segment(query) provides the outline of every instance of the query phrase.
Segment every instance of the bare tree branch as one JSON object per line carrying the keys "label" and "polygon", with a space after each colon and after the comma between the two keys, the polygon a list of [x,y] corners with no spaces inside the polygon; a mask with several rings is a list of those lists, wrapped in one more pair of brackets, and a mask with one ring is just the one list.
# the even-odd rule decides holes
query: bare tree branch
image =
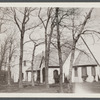
{"label": "bare tree branch", "polygon": [[14,8],[14,18],[15,22],[18,27],[21,33],[21,31],[22,31],[18,22],[16,18],[17,16],[16,17],[16,12]]}

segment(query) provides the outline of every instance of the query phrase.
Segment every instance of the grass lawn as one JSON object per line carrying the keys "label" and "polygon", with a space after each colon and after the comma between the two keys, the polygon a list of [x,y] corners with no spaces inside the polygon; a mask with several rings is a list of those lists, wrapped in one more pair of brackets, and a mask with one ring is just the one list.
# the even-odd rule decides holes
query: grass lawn
{"label": "grass lawn", "polygon": [[[30,84],[24,85],[25,86],[21,89],[18,88],[18,84],[13,84],[10,88],[6,85],[0,85],[0,93],[59,93],[59,84],[54,84],[50,85],[50,87],[51,88],[47,89],[44,84],[37,85],[36,84],[33,88]],[[78,93],[85,93],[83,92],[88,93],[100,93],[100,82],[96,82],[88,83],[90,82],[87,82],[83,83],[74,83],[73,85],[73,89],[72,93],[75,93],[73,92]],[[69,92],[67,90],[67,84],[63,84],[63,88],[64,92],[65,93]]]}
{"label": "grass lawn", "polygon": [[[33,87],[30,85],[23,85],[25,86],[21,89],[18,88],[18,84],[14,84],[10,87],[9,87],[6,85],[1,85],[0,88],[0,93],[59,93],[59,84],[54,84],[50,85],[49,89],[46,88],[44,84],[36,85]],[[64,93],[67,93],[67,84],[63,84],[63,87]]]}

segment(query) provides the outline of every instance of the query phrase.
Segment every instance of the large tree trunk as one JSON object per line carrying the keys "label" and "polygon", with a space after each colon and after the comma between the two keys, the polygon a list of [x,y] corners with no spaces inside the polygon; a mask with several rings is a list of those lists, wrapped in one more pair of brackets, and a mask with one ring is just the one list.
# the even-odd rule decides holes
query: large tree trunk
{"label": "large tree trunk", "polygon": [[11,86],[11,65],[12,53],[14,52],[11,51],[12,47],[12,42],[10,45],[9,53],[8,66],[8,86]]}
{"label": "large tree trunk", "polygon": [[[1,54],[2,58],[1,56],[0,67],[0,72],[2,70],[2,66],[5,58],[6,51],[6,47],[4,46],[4,49],[1,51],[2,55]],[[3,44],[5,45],[7,44]],[[1,49],[2,49],[2,48],[1,47]]]}
{"label": "large tree trunk", "polygon": [[34,62],[33,64],[34,58],[35,53],[36,45],[34,45],[32,56],[31,67],[31,72],[32,70],[31,74],[31,78],[32,86],[34,86],[35,85],[34,80],[34,75],[33,70]]}
{"label": "large tree trunk", "polygon": [[70,63],[69,74],[69,78],[68,91],[69,93],[72,92],[73,87],[72,84],[72,71],[74,59],[75,54],[75,50],[76,44],[75,40],[73,40],[73,44],[71,54]]}
{"label": "large tree trunk", "polygon": [[20,46],[20,52],[19,65],[19,88],[23,88],[22,79],[22,68],[23,56],[23,47],[24,35],[23,34],[25,33],[21,33]]}
{"label": "large tree trunk", "polygon": [[63,92],[63,83],[62,85],[63,81],[63,74],[62,61],[62,55],[60,41],[60,35],[59,28],[58,15],[59,8],[56,8],[56,17],[57,31],[57,39],[58,53],[59,60],[60,72],[60,92]]}
{"label": "large tree trunk", "polygon": [[8,86],[11,86],[11,65],[10,67],[11,63],[11,55],[10,51],[11,53],[11,49],[10,47],[9,55],[8,68]]}
{"label": "large tree trunk", "polygon": [[8,86],[11,86],[11,75],[10,66],[10,62],[9,60],[8,71]]}
{"label": "large tree trunk", "polygon": [[[48,73],[49,60],[50,52],[50,48],[51,42],[53,31],[54,25],[52,23],[51,28],[51,29],[48,42],[47,51],[46,53],[47,55],[46,59],[47,69],[46,69]],[[49,83],[48,86],[45,87],[49,88]],[[48,76],[48,75],[47,74],[47,76]]]}
{"label": "large tree trunk", "polygon": [[[47,47],[47,33],[45,32],[45,85],[46,85],[46,88],[49,88],[49,84],[48,84],[48,47]],[[46,31],[46,30],[45,30]]]}
{"label": "large tree trunk", "polygon": [[0,72],[1,72],[3,60],[1,60],[0,63]]}

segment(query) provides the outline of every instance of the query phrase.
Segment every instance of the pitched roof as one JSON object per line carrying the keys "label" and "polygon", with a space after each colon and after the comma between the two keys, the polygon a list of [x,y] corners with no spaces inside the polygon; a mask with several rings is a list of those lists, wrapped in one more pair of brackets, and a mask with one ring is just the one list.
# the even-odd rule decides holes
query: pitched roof
{"label": "pitched roof", "polygon": [[[52,47],[52,49],[50,51],[49,66],[59,66],[59,61],[58,54],[58,50],[54,47]],[[42,62],[42,66],[45,66],[44,59],[43,57],[45,57],[45,53],[43,50],[43,52],[37,55],[36,56],[34,59],[34,64],[33,69],[35,70],[39,70]],[[62,59],[63,63],[64,63],[69,54],[70,50],[69,44],[64,44],[66,45],[63,45],[61,49],[62,51]],[[29,68],[26,70],[31,70],[31,68]]]}
{"label": "pitched roof", "polygon": [[[34,62],[33,69],[34,71],[39,70],[42,62],[43,57],[42,52],[40,55],[39,53],[36,57],[35,55],[34,61],[33,64]],[[27,71],[31,71],[31,67],[30,66],[27,70]]]}
{"label": "pitched roof", "polygon": [[[59,66],[59,61],[58,50],[54,48],[50,51],[49,65],[50,66]],[[67,47],[63,47],[61,48],[62,52],[62,62],[64,63],[69,54],[70,50],[71,49]]]}
{"label": "pitched roof", "polygon": [[82,65],[86,66],[93,65],[91,66],[96,65],[97,65],[94,59],[91,58],[91,55],[87,54],[83,53],[85,52],[80,52],[74,63],[74,66],[84,66]]}

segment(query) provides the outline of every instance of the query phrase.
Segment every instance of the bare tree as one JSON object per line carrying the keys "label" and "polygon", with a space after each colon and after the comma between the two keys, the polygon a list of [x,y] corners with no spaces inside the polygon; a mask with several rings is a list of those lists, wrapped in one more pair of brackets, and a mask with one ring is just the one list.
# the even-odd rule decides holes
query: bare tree
{"label": "bare tree", "polygon": [[[49,84],[48,84],[48,66],[49,66],[50,43],[51,44],[51,38],[52,38],[53,30],[55,26],[55,16],[52,18],[52,14],[53,14],[53,8],[47,8],[47,11],[46,14],[47,14],[46,17],[47,18],[44,22],[43,18],[40,15],[41,14],[41,8],[40,8],[38,16],[42,23],[45,30],[45,83],[47,88],[49,88]],[[49,33],[49,39],[48,39],[48,30],[50,30],[50,33]],[[50,29],[49,29],[49,25],[50,25]],[[51,25],[50,24],[51,24]]]}
{"label": "bare tree", "polygon": [[[6,8],[2,8],[1,6],[0,11],[0,34],[4,33],[3,34],[8,30],[6,29],[5,29],[2,27],[6,24],[7,20],[5,20],[6,13],[5,15],[6,11],[5,12]],[[7,50],[7,46],[8,42],[7,44],[8,40],[5,38],[6,39],[2,42],[1,43],[0,56],[1,54],[0,65],[0,70],[1,72],[2,65],[4,61],[5,55]]]}
{"label": "bare tree", "polygon": [[[19,10],[15,8],[12,8],[12,9],[14,16],[14,20],[20,32],[20,52],[19,65],[19,88],[22,88],[23,87],[22,80],[22,68],[23,54],[23,46],[24,36],[26,31],[30,30],[30,28],[27,28],[26,30],[26,26],[30,19],[31,11],[32,13],[35,9],[25,7],[23,10],[25,11],[21,11],[19,8]],[[23,16],[22,21],[20,19],[17,14],[18,10],[20,14],[21,12],[22,16]]]}
{"label": "bare tree", "polygon": [[63,86],[62,81],[63,77],[62,79],[63,73],[62,74],[63,71],[62,64],[63,66],[62,61],[62,57],[61,48],[60,37],[59,26],[59,22],[58,18],[59,8],[56,8],[56,19],[57,33],[57,40],[58,54],[59,59],[60,73],[60,92],[63,92],[63,90],[62,86],[63,88],[62,84]]}
{"label": "bare tree", "polygon": [[[56,9],[55,7],[55,11],[56,25],[56,32],[54,33],[57,33],[52,35],[55,35],[51,37],[55,40],[53,41],[52,40],[52,44],[58,51],[58,57],[59,61],[60,73],[60,92],[63,92],[63,83],[62,85],[63,81],[63,67],[64,61],[63,60],[65,59],[62,59],[62,55],[66,54],[64,55],[66,55],[66,60],[68,55],[66,52],[65,54],[63,49],[66,48],[66,50],[71,49],[71,45],[70,45],[68,40],[64,38],[66,37],[62,36],[66,33],[64,32],[63,31],[65,27],[64,28],[65,25],[64,20],[65,22],[67,18],[71,15],[72,15],[70,10],[71,8],[70,9],[66,9],[57,7]],[[55,41],[56,39],[57,41],[56,40],[57,44],[56,45]]]}
{"label": "bare tree", "polygon": [[[93,9],[92,7],[86,16],[83,22],[79,28],[78,30],[80,31],[76,32],[75,33],[75,29],[73,28],[75,28],[74,23],[74,15],[73,17],[73,21],[72,19],[73,24],[72,27],[73,25],[72,34],[73,42],[72,47],[71,56],[70,63],[69,76],[69,84],[68,88],[69,92],[71,92],[72,84],[71,85],[72,77],[72,70],[74,58],[75,52],[76,44],[78,41],[84,30],[84,28],[86,25],[86,24],[90,18],[91,16],[91,14],[93,10]],[[75,11],[75,9],[72,10]]]}
{"label": "bare tree", "polygon": [[5,38],[3,42],[1,43],[0,54],[0,71],[1,71],[5,58],[7,50],[8,50],[8,38]]}
{"label": "bare tree", "polygon": [[[71,76],[72,72],[72,69],[74,57],[75,49],[79,49],[78,50],[80,49],[76,48],[76,44],[82,33],[83,35],[84,31],[85,33],[84,28],[88,20],[91,16],[91,15],[93,8],[92,8],[86,16],[83,22],[84,23],[80,23],[82,24],[78,26],[77,24],[75,27],[74,17],[75,19],[75,14],[78,9],[79,8],[73,8],[65,10],[64,12],[67,12],[62,14],[61,14],[60,18],[59,16],[61,9],[57,8],[56,9],[56,18],[57,32],[57,47],[56,47],[58,50],[59,61],[60,71],[60,92],[63,92],[62,85],[63,70],[62,65],[63,67],[62,55],[62,51],[61,47],[62,47],[61,41],[60,37],[61,39],[61,34],[60,29],[64,27],[65,27],[69,30],[71,30],[72,35],[73,43],[69,44],[70,45],[71,53],[70,67],[69,72],[69,80],[70,78],[69,82],[70,80],[69,85],[70,83],[69,88],[69,91],[71,90],[70,88],[72,87],[71,85],[70,82],[71,84],[71,80],[72,74]],[[66,21],[66,20],[68,16],[70,17],[71,15],[72,19],[71,18],[72,22],[72,26],[69,27],[69,23],[68,26],[66,25],[64,21]],[[68,45],[68,41],[64,42],[66,43],[62,43],[65,45],[67,43]],[[79,13],[78,11],[77,15]],[[55,45],[54,43],[53,45]]]}
{"label": "bare tree", "polygon": [[14,34],[12,35],[10,34],[8,45],[9,45],[8,52],[8,65],[7,63],[8,67],[8,86],[11,86],[11,69],[12,63],[11,65],[13,58],[13,57],[16,52],[17,46],[15,42],[16,42],[15,39],[16,41]]}
{"label": "bare tree", "polygon": [[36,48],[37,47],[45,42],[41,42],[39,43],[37,42],[41,39],[37,40],[35,40],[31,38],[31,34],[30,33],[29,37],[32,43],[33,41],[34,45],[34,48],[33,46],[32,54],[31,67],[31,78],[32,86],[36,85],[34,83],[34,72],[33,74],[34,68],[33,70],[34,66],[34,60]]}

